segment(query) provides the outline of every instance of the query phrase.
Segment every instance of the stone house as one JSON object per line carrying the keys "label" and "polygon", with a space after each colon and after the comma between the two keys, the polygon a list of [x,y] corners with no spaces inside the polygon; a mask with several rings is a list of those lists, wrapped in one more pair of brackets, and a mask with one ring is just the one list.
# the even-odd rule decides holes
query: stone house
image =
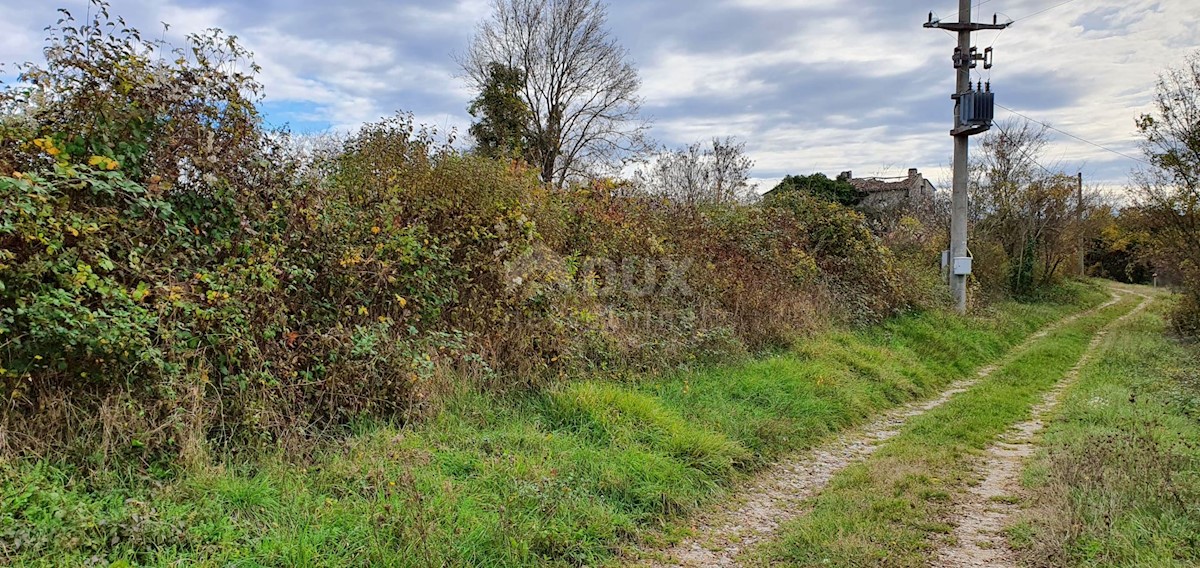
{"label": "stone house", "polygon": [[906,178],[854,178],[852,172],[847,171],[839,175],[838,179],[847,181],[857,190],[865,195],[860,207],[865,210],[883,212],[910,205],[920,205],[932,202],[936,187],[915,168],[910,168]]}

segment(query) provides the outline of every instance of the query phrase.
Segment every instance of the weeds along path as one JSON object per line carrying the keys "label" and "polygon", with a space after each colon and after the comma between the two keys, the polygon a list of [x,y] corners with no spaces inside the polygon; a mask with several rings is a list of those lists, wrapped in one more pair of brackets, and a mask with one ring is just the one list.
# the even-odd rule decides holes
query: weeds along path
{"label": "weeds along path", "polygon": [[951,544],[940,548],[932,564],[935,568],[991,567],[996,568],[1017,567],[1017,562],[1003,532],[1018,507],[1010,501],[1012,496],[1020,492],[1019,482],[1023,465],[1035,450],[1034,440],[1044,427],[1047,417],[1058,405],[1064,392],[1076,381],[1082,368],[1089,361],[1108,331],[1141,312],[1151,303],[1152,297],[1136,292],[1115,288],[1120,292],[1139,296],[1143,299],[1136,308],[1097,332],[1078,362],[1043,398],[1032,410],[1032,418],[1013,427],[1007,435],[988,449],[976,471],[982,475],[981,483],[968,489],[955,505],[956,510],[952,522],[955,527]]}
{"label": "weeds along path", "polygon": [[911,403],[888,412],[870,424],[850,430],[808,452],[792,457],[763,471],[739,493],[735,495],[722,506],[696,520],[695,535],[662,552],[664,558],[647,564],[654,567],[694,567],[735,566],[740,553],[771,537],[781,525],[802,514],[801,503],[819,491],[841,470],[871,456],[881,444],[898,435],[907,420],[943,405],[956,395],[963,393],[1048,334],[1083,317],[1100,311],[1117,303],[1121,298],[1114,292],[1112,299],[1102,305],[1071,315],[1047,326],[1014,348],[997,363],[983,368],[973,377],[955,382],[933,399]]}

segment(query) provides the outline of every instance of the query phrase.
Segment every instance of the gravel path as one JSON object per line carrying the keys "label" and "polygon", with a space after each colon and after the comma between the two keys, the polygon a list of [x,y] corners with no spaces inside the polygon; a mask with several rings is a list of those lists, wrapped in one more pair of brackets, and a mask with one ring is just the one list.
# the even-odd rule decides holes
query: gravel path
{"label": "gravel path", "polygon": [[[696,519],[694,536],[660,553],[662,559],[643,564],[654,567],[718,567],[735,566],[740,553],[771,537],[782,524],[802,514],[801,503],[821,490],[839,471],[872,455],[882,443],[896,436],[909,419],[941,406],[954,396],[969,389],[998,368],[998,364],[984,368],[974,377],[955,382],[934,399],[912,403],[886,413],[868,425],[848,431],[808,452],[797,455],[767,469],[720,507]],[[1065,318],[1046,327],[1009,352],[1008,360],[1055,329],[1116,303],[1119,299],[1115,294],[1113,299],[1104,305]]]}
{"label": "gravel path", "polygon": [[957,503],[952,543],[939,549],[932,564],[936,568],[1016,568],[1018,564],[1003,532],[1019,508],[1011,498],[1020,493],[1020,475],[1025,462],[1035,451],[1034,439],[1044,428],[1047,416],[1057,407],[1064,392],[1077,380],[1080,370],[1090,359],[1109,329],[1145,309],[1150,301],[1149,296],[1119,289],[1122,293],[1132,293],[1143,298],[1142,302],[1133,310],[1110,324],[1096,334],[1079,361],[1032,411],[1032,419],[1017,425],[998,442],[987,450],[977,471],[984,475],[981,483],[968,489]]}

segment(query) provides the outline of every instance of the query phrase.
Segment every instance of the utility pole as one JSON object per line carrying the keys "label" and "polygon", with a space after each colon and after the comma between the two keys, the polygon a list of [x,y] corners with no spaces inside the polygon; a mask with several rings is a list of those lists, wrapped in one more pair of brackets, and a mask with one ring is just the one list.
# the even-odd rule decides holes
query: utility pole
{"label": "utility pole", "polygon": [[1086,276],[1086,241],[1083,224],[1084,220],[1084,212],[1085,208],[1084,203],[1083,176],[1082,172],[1078,173],[1077,196],[1077,209],[1076,214],[1077,218],[1078,242],[1078,271],[1081,278]]}
{"label": "utility pole", "polygon": [[982,30],[1003,30],[1012,23],[998,24],[994,16],[992,24],[971,22],[972,0],[959,0],[958,23],[935,21],[932,12],[923,27],[958,32],[958,45],[954,53],[953,60],[957,75],[956,93],[951,97],[955,102],[954,129],[950,132],[954,139],[951,239],[949,255],[950,287],[958,311],[965,314],[967,309],[967,279],[973,269],[967,241],[968,229],[968,166],[969,137],[987,131],[991,126],[994,113],[994,97],[989,82],[986,92],[980,84],[978,91],[972,88],[970,73],[983,60],[985,70],[992,67],[992,48],[987,48],[981,55],[971,44],[971,33]]}

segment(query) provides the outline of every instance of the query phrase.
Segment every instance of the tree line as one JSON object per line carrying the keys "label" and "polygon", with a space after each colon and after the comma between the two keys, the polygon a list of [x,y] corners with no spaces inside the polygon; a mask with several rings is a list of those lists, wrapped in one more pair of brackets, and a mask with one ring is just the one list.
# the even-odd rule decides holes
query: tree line
{"label": "tree line", "polygon": [[[480,153],[492,157],[525,160],[540,172],[542,181],[558,185],[603,174],[619,175],[632,163],[643,163],[629,178],[635,188],[688,205],[754,200],[747,182],[753,162],[745,153],[745,142],[718,138],[677,149],[656,148],[647,136],[649,124],[640,114],[639,77],[626,52],[607,30],[605,6],[598,0],[494,0],[491,17],[481,24],[468,52],[458,60],[477,97],[468,109],[476,119],[470,130]],[[982,262],[974,285],[994,294],[1029,295],[1063,277],[1089,274],[1143,283],[1159,279],[1193,291],[1197,279],[1196,184],[1197,63],[1194,55],[1183,67],[1166,72],[1157,86],[1156,112],[1137,118],[1149,167],[1136,172],[1131,181],[1132,204],[1107,203],[1092,191],[1082,192],[1077,177],[1042,163],[1049,140],[1046,126],[1024,119],[1002,122],[984,140],[971,168],[972,238]],[[817,174],[786,177],[772,193],[797,191],[855,208],[864,196],[846,181]],[[892,224],[906,213],[919,214],[926,223],[945,223],[945,203],[930,210],[913,209],[888,216]],[[1189,312],[1195,300],[1189,295],[1179,313]],[[882,233],[889,220],[873,219]],[[1183,328],[1196,329],[1196,324],[1179,323]]]}

